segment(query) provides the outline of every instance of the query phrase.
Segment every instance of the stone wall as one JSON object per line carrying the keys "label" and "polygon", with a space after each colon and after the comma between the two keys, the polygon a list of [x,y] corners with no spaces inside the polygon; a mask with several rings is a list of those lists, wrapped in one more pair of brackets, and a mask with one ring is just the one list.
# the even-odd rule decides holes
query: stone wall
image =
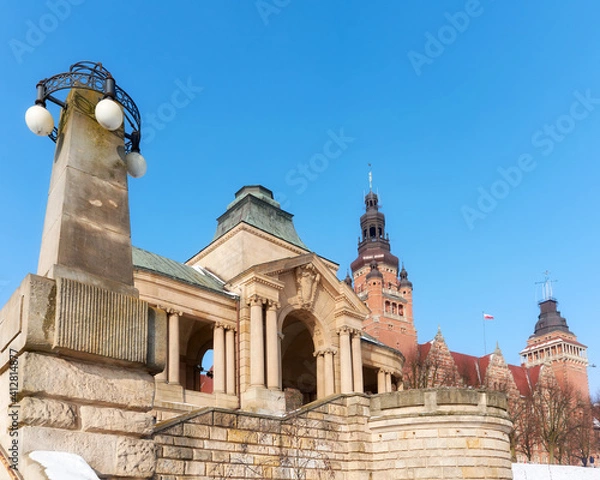
{"label": "stone wall", "polygon": [[339,395],[307,406],[283,417],[276,417],[210,408],[158,424],[154,438],[158,457],[155,480],[214,479],[297,479],[378,480],[423,478],[434,479],[484,479],[507,480],[512,478],[508,436],[510,425],[506,413],[506,397],[498,393],[454,389],[400,391],[371,397],[363,395]]}
{"label": "stone wall", "polygon": [[487,392],[464,389],[438,389],[434,390],[414,390],[378,396],[373,398],[368,426],[372,433],[373,473],[372,480],[425,478],[432,479],[512,479],[508,434],[511,426],[506,413],[506,396],[497,392]]}
{"label": "stone wall", "polygon": [[[36,468],[27,462],[27,454],[38,449],[78,453],[103,478],[136,479],[152,477],[156,462],[154,443],[150,438],[155,424],[151,411],[154,399],[154,380],[150,372],[163,367],[157,360],[164,357],[164,352],[156,345],[157,339],[164,335],[164,317],[136,298],[63,279],[55,280],[30,274],[0,312],[0,324],[7,327],[2,336],[0,350],[0,412],[0,444],[8,456],[11,466],[18,469],[25,478],[34,478],[29,469]],[[60,301],[70,303],[66,310]]]}

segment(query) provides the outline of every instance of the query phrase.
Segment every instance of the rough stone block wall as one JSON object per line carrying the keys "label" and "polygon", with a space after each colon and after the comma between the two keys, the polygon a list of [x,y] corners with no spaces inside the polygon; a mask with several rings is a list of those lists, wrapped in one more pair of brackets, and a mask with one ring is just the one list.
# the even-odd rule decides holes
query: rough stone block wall
{"label": "rough stone block wall", "polygon": [[[158,457],[155,480],[214,479],[301,479],[311,480],[341,478],[340,473],[346,466],[348,443],[348,410],[346,397],[338,397],[333,401],[314,405],[310,408],[301,409],[284,417],[273,417],[236,411],[234,412],[212,408],[203,410],[157,426],[155,437]],[[368,404],[368,399],[361,397],[363,403]]]}
{"label": "rough stone block wall", "polygon": [[372,432],[373,462],[372,480],[407,479],[483,479],[506,480],[512,479],[508,434],[511,424],[506,415],[506,397],[500,393],[458,389],[440,389],[436,390],[416,390],[375,397],[372,410],[373,416],[369,423]]}
{"label": "rough stone block wall", "polygon": [[506,397],[500,393],[455,389],[400,391],[372,397],[362,395],[341,395],[305,407],[284,417],[276,417],[215,409],[205,409],[158,425],[155,437],[158,459],[155,480],[216,479],[328,479],[347,480],[456,479],[507,480],[512,478],[508,434],[510,426],[506,413]]}
{"label": "rough stone block wall", "polygon": [[[0,386],[6,394],[0,398],[0,409],[6,413],[0,417],[0,444],[10,455],[11,465],[19,469],[26,479],[30,473],[25,460],[27,454],[36,450],[64,451],[81,455],[102,478],[118,479],[149,478],[153,475],[156,462],[154,443],[150,440],[155,424],[151,411],[154,395],[154,380],[145,367],[129,360],[140,360],[148,354],[150,332],[147,325],[141,326],[143,317],[147,317],[147,306],[132,296],[105,294],[95,287],[73,288],[76,282],[70,281],[63,293],[63,303],[68,299],[73,309],[62,308],[56,298],[62,282],[36,276],[29,275],[0,313],[0,321],[16,327],[1,339],[5,344],[0,346]],[[86,335],[98,334],[96,327],[102,323],[104,340],[114,338],[118,351],[105,350],[99,342],[90,342]],[[130,337],[120,332],[133,304],[137,306]],[[55,334],[61,322],[67,335],[59,342]],[[96,304],[103,295],[102,314],[87,305]],[[119,313],[118,305],[124,306],[124,312]],[[98,353],[114,355],[111,359]]]}

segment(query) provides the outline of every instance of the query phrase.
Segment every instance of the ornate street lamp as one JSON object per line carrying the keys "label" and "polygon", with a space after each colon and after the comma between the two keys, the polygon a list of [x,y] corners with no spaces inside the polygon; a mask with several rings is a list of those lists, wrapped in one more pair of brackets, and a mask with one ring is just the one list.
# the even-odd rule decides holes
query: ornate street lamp
{"label": "ornate street lamp", "polygon": [[101,63],[83,61],[72,65],[68,72],[58,74],[46,79],[41,80],[37,85],[37,97],[34,105],[27,110],[25,117],[28,128],[35,134],[41,136],[48,136],[56,143],[58,132],[51,114],[46,108],[47,101],[57,104],[62,108],[67,108],[66,103],[52,95],[57,91],[75,88],[92,90],[103,94],[103,98],[95,107],[95,116],[98,123],[107,130],[112,131],[119,129],[125,119],[127,124],[124,130],[126,156],[125,161],[128,173],[133,177],[138,178],[145,174],[147,167],[144,157],[140,153],[141,129],[141,118],[137,106],[128,94],[118,86],[109,71],[104,68]]}

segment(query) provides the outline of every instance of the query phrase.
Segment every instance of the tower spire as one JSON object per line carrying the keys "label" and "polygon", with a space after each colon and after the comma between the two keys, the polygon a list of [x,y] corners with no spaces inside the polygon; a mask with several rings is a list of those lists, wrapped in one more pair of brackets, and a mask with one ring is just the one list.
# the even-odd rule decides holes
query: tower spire
{"label": "tower spire", "polygon": [[369,189],[371,193],[372,191],[372,172],[371,163],[368,164],[369,168],[369,175],[368,173],[369,181]]}

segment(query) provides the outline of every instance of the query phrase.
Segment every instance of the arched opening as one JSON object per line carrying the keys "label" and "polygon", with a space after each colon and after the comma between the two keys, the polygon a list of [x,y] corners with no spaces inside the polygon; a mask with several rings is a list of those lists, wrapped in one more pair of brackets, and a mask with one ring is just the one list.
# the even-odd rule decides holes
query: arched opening
{"label": "arched opening", "polygon": [[282,326],[283,339],[281,345],[282,373],[282,388],[285,393],[287,410],[292,410],[317,399],[317,381],[316,360],[314,356],[314,346],[312,338],[312,331],[314,327],[314,319],[305,312],[292,312],[285,319]]}
{"label": "arched opening", "polygon": [[183,386],[188,390],[192,390],[200,392],[209,393],[213,393],[213,378],[212,374],[213,356],[213,330],[211,325],[205,325],[193,332],[188,341],[184,361],[184,365],[185,370],[180,377]]}
{"label": "arched opening", "polygon": [[365,365],[363,368],[363,372],[364,392],[370,395],[378,393],[377,374],[378,369],[370,366]]}
{"label": "arched opening", "polygon": [[376,237],[376,228],[375,226],[371,226],[369,230],[369,237],[372,239]]}

